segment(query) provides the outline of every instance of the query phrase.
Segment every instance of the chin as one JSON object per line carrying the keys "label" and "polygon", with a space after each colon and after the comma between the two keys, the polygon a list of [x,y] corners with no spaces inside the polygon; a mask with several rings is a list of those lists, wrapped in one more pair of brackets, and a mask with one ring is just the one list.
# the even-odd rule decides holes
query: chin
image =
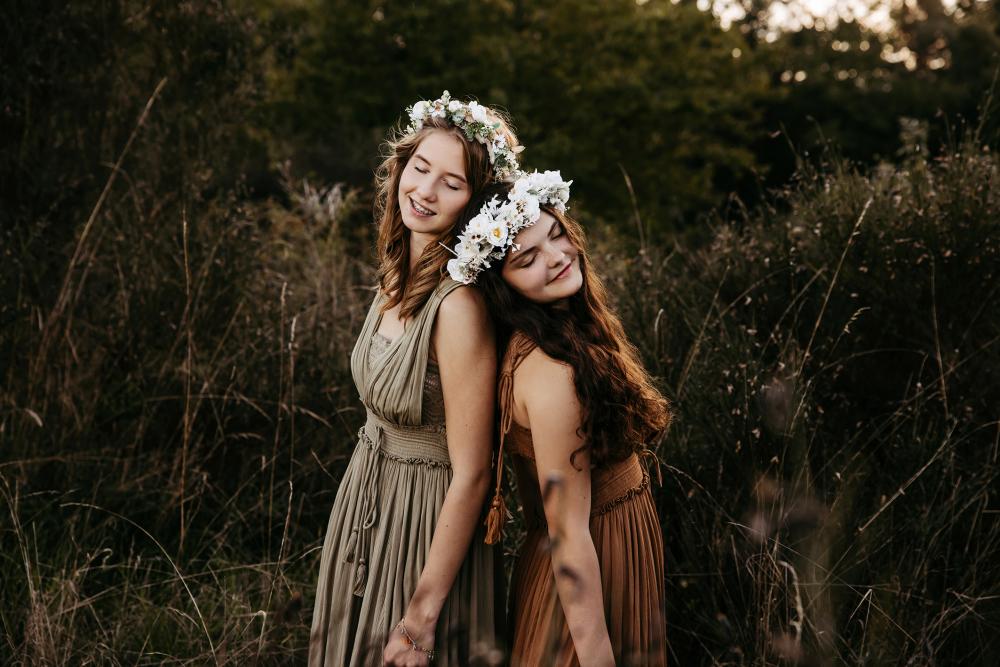
{"label": "chin", "polygon": [[573,276],[568,277],[566,284],[557,286],[559,294],[555,299],[566,299],[578,293],[582,287],[582,276],[579,271],[575,271]]}
{"label": "chin", "polygon": [[578,270],[574,270],[572,275],[563,280],[552,283],[535,295],[529,298],[533,301],[546,305],[553,304],[571,297],[581,290],[582,286],[582,275]]}
{"label": "chin", "polygon": [[420,233],[438,235],[448,230],[451,225],[442,225],[440,219],[425,220],[421,220],[404,212],[402,215],[402,224],[412,233]]}

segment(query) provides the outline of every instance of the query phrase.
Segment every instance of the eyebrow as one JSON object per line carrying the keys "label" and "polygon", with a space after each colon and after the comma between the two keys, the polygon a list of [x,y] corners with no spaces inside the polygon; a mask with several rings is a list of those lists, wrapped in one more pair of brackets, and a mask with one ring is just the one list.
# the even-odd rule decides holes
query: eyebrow
{"label": "eyebrow", "polygon": [[[462,176],[458,174],[451,172],[446,172],[445,175],[449,176],[461,181],[461,182],[466,183],[466,179]],[[418,153],[414,155],[415,158],[420,160],[429,166],[432,166],[431,162]]]}
{"label": "eyebrow", "polygon": [[[513,263],[528,257],[532,256],[532,254],[537,252],[537,245],[533,245],[526,249],[512,252],[510,256],[511,257],[510,261]],[[554,216],[549,216],[552,218],[552,222],[546,233],[546,237],[551,237],[552,232],[557,226],[561,224]]]}

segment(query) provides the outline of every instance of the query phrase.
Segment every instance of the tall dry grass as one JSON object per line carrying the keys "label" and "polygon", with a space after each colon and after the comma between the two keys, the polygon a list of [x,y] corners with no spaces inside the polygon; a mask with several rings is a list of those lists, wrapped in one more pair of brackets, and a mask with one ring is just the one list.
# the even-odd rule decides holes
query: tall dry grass
{"label": "tall dry grass", "polygon": [[[627,242],[604,235],[595,251],[631,335],[676,406],[678,421],[660,447],[664,483],[655,488],[668,552],[668,633],[672,658],[680,664],[992,664],[997,654],[1000,572],[996,498],[998,467],[998,224],[995,156],[969,143],[946,155],[860,175],[835,161],[820,170],[803,169],[797,182],[766,208],[715,228],[707,245],[626,249]],[[366,226],[356,226],[357,194],[296,181],[285,168],[283,194],[258,203],[227,193],[196,212],[184,209],[155,236],[132,237],[125,207],[104,212],[105,245],[88,253],[85,284],[70,275],[67,290],[80,296],[57,318],[36,305],[4,329],[5,350],[16,342],[19,367],[37,372],[5,374],[0,481],[5,507],[2,535],[3,649],[10,664],[294,663],[303,660],[321,533],[362,414],[349,374],[348,355],[372,294]]]}
{"label": "tall dry grass", "polygon": [[[4,347],[20,354],[4,379],[0,484],[4,497],[2,610],[5,653],[16,664],[209,662],[224,664],[291,661],[304,650],[302,595],[314,583],[314,553],[335,491],[340,462],[350,454],[359,413],[347,358],[371,296],[369,265],[346,240],[354,235],[339,228],[355,205],[355,193],[291,182],[280,199],[248,204],[229,194],[202,210],[195,220],[186,209],[145,244],[130,236],[127,225],[104,233],[115,240],[96,249],[82,233],[75,254],[87,256],[85,282],[70,259],[62,293],[77,295],[70,301],[58,300],[46,316],[22,318],[4,329]],[[127,210],[94,212],[107,228],[131,214]]]}

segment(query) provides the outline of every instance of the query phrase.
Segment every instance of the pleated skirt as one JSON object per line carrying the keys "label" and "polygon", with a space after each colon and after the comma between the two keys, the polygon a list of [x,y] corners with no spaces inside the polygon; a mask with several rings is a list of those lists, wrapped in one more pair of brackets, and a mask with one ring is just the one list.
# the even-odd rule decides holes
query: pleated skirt
{"label": "pleated skirt", "polygon": [[[639,492],[623,499],[605,511],[591,516],[590,527],[600,565],[605,615],[617,665],[666,665],[664,560],[662,534],[648,486]],[[558,597],[549,553],[547,527],[540,526],[529,529],[515,568],[512,583],[511,625],[513,629],[511,664],[515,666],[553,665],[562,667],[577,666],[579,662]]]}
{"label": "pleated skirt", "polygon": [[[353,455],[335,499],[324,542],[309,647],[309,667],[330,667],[380,665],[388,635],[404,614],[424,566],[451,477],[450,467],[436,462],[403,457],[371,447],[363,438]],[[478,530],[440,615],[435,638],[436,666],[456,667],[470,664],[479,656],[496,650],[503,636],[503,573],[493,547],[483,544],[483,530]]]}

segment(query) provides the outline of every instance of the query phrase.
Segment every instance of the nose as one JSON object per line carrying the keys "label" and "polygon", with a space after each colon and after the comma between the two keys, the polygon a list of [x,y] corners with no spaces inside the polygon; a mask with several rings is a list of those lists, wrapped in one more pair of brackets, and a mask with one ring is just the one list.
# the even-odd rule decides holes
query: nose
{"label": "nose", "polygon": [[554,268],[565,263],[566,253],[564,249],[557,245],[550,243],[546,251],[550,267]]}
{"label": "nose", "polygon": [[436,180],[432,174],[425,174],[417,183],[416,191],[419,197],[424,201],[430,203],[436,200],[436,188],[435,186]]}

